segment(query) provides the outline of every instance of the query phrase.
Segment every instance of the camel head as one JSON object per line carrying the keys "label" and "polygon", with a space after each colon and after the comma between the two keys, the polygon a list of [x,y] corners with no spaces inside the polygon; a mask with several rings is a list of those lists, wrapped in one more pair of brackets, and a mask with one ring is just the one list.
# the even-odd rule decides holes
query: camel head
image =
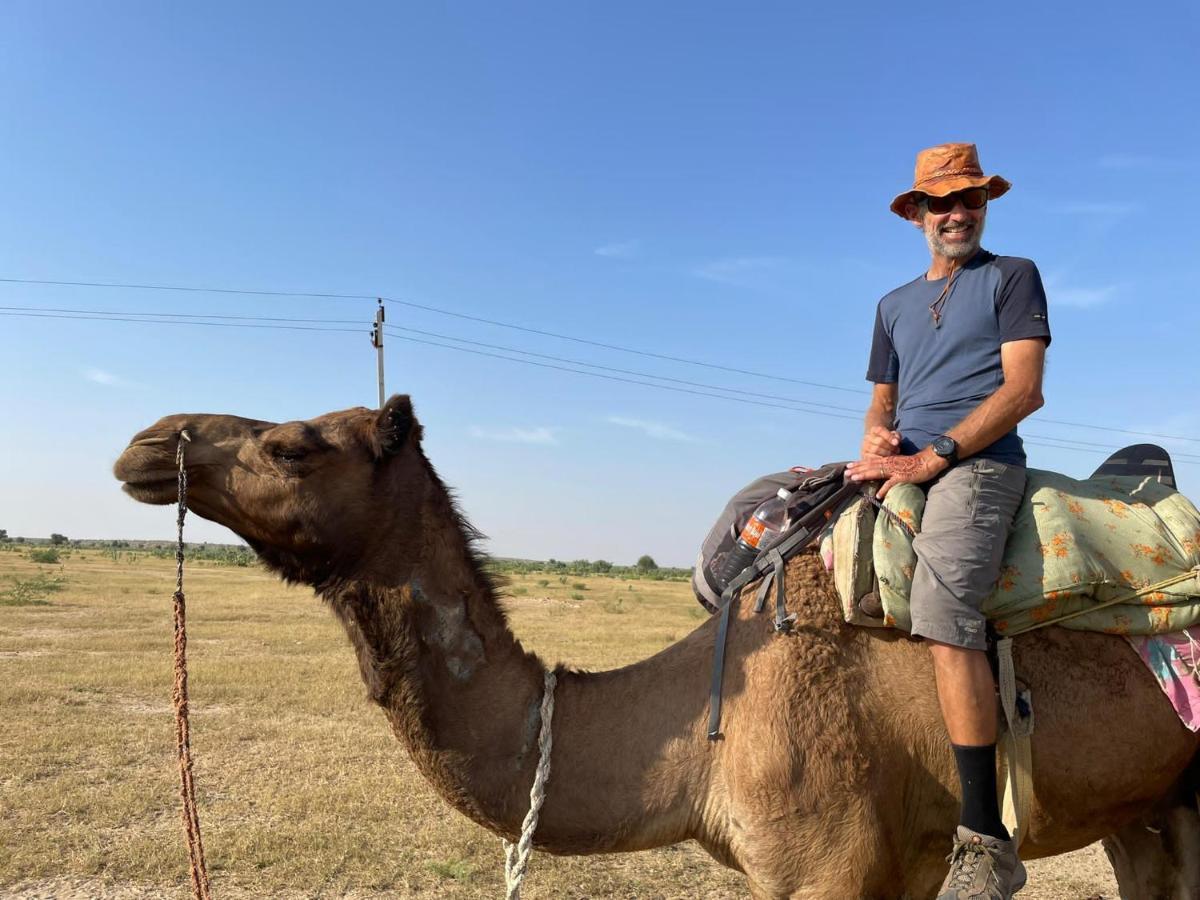
{"label": "camel head", "polygon": [[[242,537],[266,563],[288,579],[320,587],[350,574],[394,583],[405,579],[419,559],[421,518],[430,485],[436,477],[420,449],[421,430],[408,396],[394,395],[381,410],[355,408],[326,414],[307,421],[276,423],[226,415],[182,414],[168,416],[136,435],[114,465],[114,473],[130,496],[143,503],[165,505],[177,501],[177,447],[185,430],[184,458],[188,479],[188,506],[197,514],[224,525]],[[388,572],[369,572],[370,561],[387,557]]]}

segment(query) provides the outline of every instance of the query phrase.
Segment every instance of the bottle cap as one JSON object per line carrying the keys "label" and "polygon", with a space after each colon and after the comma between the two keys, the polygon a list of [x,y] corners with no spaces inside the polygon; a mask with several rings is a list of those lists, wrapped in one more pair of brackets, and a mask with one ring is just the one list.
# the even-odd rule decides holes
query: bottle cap
{"label": "bottle cap", "polygon": [[780,488],[777,492],[777,496],[781,499],[787,500],[791,497],[792,493],[785,488]]}

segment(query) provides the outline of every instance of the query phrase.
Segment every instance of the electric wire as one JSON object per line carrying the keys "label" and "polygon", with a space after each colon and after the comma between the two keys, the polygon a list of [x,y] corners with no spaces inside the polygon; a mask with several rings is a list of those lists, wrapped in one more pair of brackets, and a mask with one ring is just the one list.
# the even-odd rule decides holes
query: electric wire
{"label": "electric wire", "polygon": [[[597,364],[571,358],[561,357],[401,326],[387,325],[384,331],[396,337],[402,337],[397,330],[479,347],[543,359],[574,366],[580,366],[632,376],[641,379],[652,379],[680,384],[710,392],[714,391],[753,397],[806,407],[814,407],[848,413],[857,418],[860,410],[785,396],[761,393]],[[93,310],[70,308],[0,306],[0,312],[15,312],[77,314],[84,319],[98,319],[110,321],[157,321],[214,319],[250,322],[328,324],[357,324],[356,320],[231,315],[217,314],[151,313],[110,310]],[[1031,433],[1022,436],[1028,440],[1053,442],[1039,445],[1061,449],[1110,450],[1110,445]],[[225,323],[193,321],[191,323],[217,326]]]}
{"label": "electric wire", "polygon": [[[729,396],[616,376],[507,356],[478,350],[393,334],[396,339],[431,345],[458,351],[599,378],[742,403],[857,421],[862,417],[845,415],[818,410]],[[0,309],[0,317],[8,316],[99,321],[131,322],[141,324],[155,324],[201,326],[220,326],[234,328],[259,328],[336,332],[359,333],[364,329],[347,329],[236,322],[210,322],[206,321],[140,318],[131,318],[107,315],[86,316],[61,313],[38,313],[16,312]]]}
{"label": "electric wire", "polygon": [[842,392],[861,394],[870,393],[864,389],[833,385],[680,357],[627,347],[467,314],[385,295],[369,295],[342,293],[327,293],[229,289],[107,282],[84,282],[5,278],[0,278],[0,283],[4,283],[167,291],[204,292],[258,296],[328,299],[380,300],[389,303],[470,321],[641,356],[679,363]]}
{"label": "electric wire", "polygon": [[[620,368],[591,363],[580,360],[539,353],[501,345],[497,345],[403,326],[385,325],[385,332],[396,337],[402,337],[397,330],[496,350],[613,372],[645,378],[657,379],[704,389],[726,392],[795,404],[810,405],[855,414],[861,419],[863,411],[855,408],[824,404],[792,397],[743,390]],[[1064,445],[1061,449],[1095,449],[1110,453],[1113,447],[1109,444],[1033,433],[1028,433],[1028,437],[1042,440],[1060,442]],[[1072,447],[1065,445],[1079,445]]]}
{"label": "electric wire", "polygon": [[[116,282],[77,281],[0,277],[0,283],[36,285],[221,294],[289,298],[357,300],[376,300],[470,321],[641,356],[757,377],[862,395],[869,391],[727,366],[709,362],[657,353],[477,316],[384,295],[324,292],[266,290]],[[1200,438],[1195,437],[1056,419],[1044,416],[1032,416],[1029,421],[1121,434],[1200,443]],[[203,318],[237,318],[230,316],[203,316]],[[796,401],[814,405],[821,405],[816,401]]]}
{"label": "electric wire", "polygon": [[854,414],[861,419],[862,411],[856,408],[833,405],[791,397],[744,390],[639,371],[620,368],[489,343],[402,326],[384,324],[385,332],[396,337],[404,337],[396,331],[402,331],[455,342],[573,365],[670,382],[704,389],[816,407]]}
{"label": "electric wire", "polygon": [[572,368],[565,366],[508,356],[482,350],[478,350],[397,334],[392,334],[397,339],[487,357],[608,380],[651,387],[669,391],[694,395],[753,405],[813,414],[833,418],[861,421],[861,416],[843,415],[822,410],[800,408],[795,406],[737,397],[646,381]]}
{"label": "electric wire", "polygon": [[86,316],[100,315],[200,319],[219,319],[272,322],[362,325],[359,319],[335,319],[236,315],[211,313],[195,314],[168,312],[144,312],[121,310],[102,310],[46,307],[0,306],[0,311],[46,312],[82,314]]}
{"label": "electric wire", "polygon": [[271,324],[265,323],[258,324],[241,322],[225,322],[161,319],[135,318],[101,315],[87,316],[51,313],[37,313],[0,311],[0,316],[11,317],[61,319],[71,319],[85,321],[109,321],[148,324],[163,324],[168,325],[266,329],[319,332],[334,332],[360,334],[367,333],[366,329],[333,328],[299,325]]}

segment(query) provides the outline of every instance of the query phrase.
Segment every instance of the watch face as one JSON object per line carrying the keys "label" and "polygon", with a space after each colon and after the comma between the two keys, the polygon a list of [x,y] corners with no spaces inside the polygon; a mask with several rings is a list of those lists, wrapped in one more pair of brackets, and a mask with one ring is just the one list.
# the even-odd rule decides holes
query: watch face
{"label": "watch face", "polygon": [[947,458],[956,452],[956,442],[951,438],[944,436],[938,438],[933,442],[932,446],[936,454]]}

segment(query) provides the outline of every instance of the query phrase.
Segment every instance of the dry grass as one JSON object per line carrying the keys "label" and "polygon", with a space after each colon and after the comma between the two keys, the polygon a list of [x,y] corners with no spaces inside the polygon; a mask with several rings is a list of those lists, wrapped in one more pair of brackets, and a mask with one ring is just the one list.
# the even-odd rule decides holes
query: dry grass
{"label": "dry grass", "polygon": [[[202,825],[216,897],[495,897],[503,894],[500,840],[447,808],[419,777],[376,709],[367,703],[348,644],[329,614],[307,589],[289,588],[259,569],[195,564],[187,572],[193,745]],[[187,897],[186,857],[178,812],[170,690],[172,561],[140,555],[75,552],[55,566],[38,566],[17,552],[0,553],[0,585],[61,576],[66,580],[33,603],[0,607],[0,895],[25,897]],[[573,577],[568,583],[537,574],[510,579],[513,626],[526,644],[546,657],[603,669],[643,658],[691,630],[703,616],[686,584]],[[689,844],[644,853],[583,858],[534,857],[525,897],[744,897],[742,880]],[[1022,897],[1075,898],[1116,891],[1093,853],[1041,864],[1041,888]]]}

